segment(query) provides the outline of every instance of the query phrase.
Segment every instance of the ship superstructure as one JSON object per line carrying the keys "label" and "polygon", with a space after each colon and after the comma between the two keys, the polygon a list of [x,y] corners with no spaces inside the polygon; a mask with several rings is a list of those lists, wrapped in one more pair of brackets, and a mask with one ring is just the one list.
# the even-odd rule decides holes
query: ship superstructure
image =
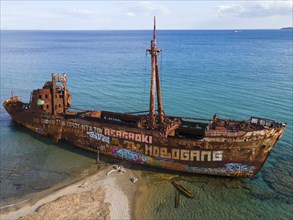
{"label": "ship superstructure", "polygon": [[[67,86],[67,74],[52,74],[51,81],[46,82],[42,89],[33,90],[30,103],[24,103],[16,95],[8,99],[2,104],[15,122],[39,134],[52,137],[55,141],[64,140],[78,147],[135,163],[171,170],[191,173],[243,177],[251,177],[259,171],[273,148],[284,133],[286,124],[267,119],[256,117],[243,121],[238,121],[226,119],[221,119],[216,115],[209,119],[165,115],[163,108],[162,96],[158,63],[158,54],[162,51],[156,47],[156,24],[154,21],[154,32],[150,47],[147,51],[151,56],[152,69],[151,74],[149,111],[129,113],[75,109],[70,106],[71,96]],[[157,97],[157,111],[154,103]]]}

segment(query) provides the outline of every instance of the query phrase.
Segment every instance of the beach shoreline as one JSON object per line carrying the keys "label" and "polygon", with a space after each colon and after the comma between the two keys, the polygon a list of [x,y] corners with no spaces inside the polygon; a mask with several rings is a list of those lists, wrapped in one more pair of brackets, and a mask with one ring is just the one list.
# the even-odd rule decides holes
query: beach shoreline
{"label": "beach shoreline", "polygon": [[[127,169],[122,166],[120,170],[118,165],[111,165],[105,167],[90,175],[65,186],[59,188],[46,195],[42,192],[38,193],[37,198],[32,198],[28,201],[23,200],[23,204],[19,203],[20,207],[9,208],[6,210],[1,210],[1,214],[0,219],[47,219],[51,218],[58,219],[83,217],[81,218],[118,219],[129,219],[134,218],[134,201],[136,196],[137,188],[136,183],[132,182],[131,178],[137,178],[137,174],[133,170]],[[114,171],[109,173],[112,169]]]}

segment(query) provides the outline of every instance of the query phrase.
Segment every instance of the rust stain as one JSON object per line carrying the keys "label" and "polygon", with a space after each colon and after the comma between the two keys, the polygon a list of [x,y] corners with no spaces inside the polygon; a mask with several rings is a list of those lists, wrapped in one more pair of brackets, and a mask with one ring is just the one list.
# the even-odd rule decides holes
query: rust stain
{"label": "rust stain", "polygon": [[[77,109],[70,107],[72,97],[67,87],[67,74],[52,74],[52,79],[44,84],[43,88],[32,91],[30,103],[23,103],[18,96],[12,96],[3,103],[5,109],[17,123],[41,135],[52,137],[56,141],[65,140],[76,146],[95,152],[100,152],[106,155],[141,164],[172,170],[193,173],[225,176],[244,177],[251,177],[260,170],[270,152],[285,131],[286,124],[263,118],[253,117],[245,121],[238,121],[221,119],[216,115],[211,119],[195,118],[179,116],[169,116],[164,113],[163,108],[157,57],[160,51],[156,46],[156,28],[154,24],[154,36],[150,47],[147,51],[152,55],[152,65],[150,99],[150,110],[145,112],[123,113]],[[158,114],[155,110],[155,87],[157,96]]]}

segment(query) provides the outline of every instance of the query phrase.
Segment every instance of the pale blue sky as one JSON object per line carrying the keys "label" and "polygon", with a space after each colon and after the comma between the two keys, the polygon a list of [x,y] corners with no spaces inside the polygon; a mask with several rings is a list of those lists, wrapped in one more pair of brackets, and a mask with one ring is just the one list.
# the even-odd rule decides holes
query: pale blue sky
{"label": "pale blue sky", "polygon": [[251,0],[249,1],[6,1],[1,0],[1,29],[58,30],[99,30],[116,29],[120,30],[137,29],[152,29],[152,17],[157,16],[157,23],[158,29],[271,29],[292,26],[292,0],[286,1],[282,0],[268,1],[270,0],[256,1]]}

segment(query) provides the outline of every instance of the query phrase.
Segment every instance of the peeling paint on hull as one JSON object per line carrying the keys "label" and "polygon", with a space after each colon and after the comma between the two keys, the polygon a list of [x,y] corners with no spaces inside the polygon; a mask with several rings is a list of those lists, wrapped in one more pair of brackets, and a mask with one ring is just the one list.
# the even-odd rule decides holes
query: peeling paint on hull
{"label": "peeling paint on hull", "polygon": [[[55,141],[64,140],[84,149],[140,164],[171,170],[191,173],[238,177],[251,177],[259,171],[272,149],[285,131],[286,124],[263,118],[253,117],[245,121],[238,121],[221,119],[215,114],[212,119],[205,119],[177,116],[164,115],[157,55],[162,51],[156,47],[156,23],[154,18],[154,35],[147,53],[151,55],[152,67],[150,89],[150,106],[149,111],[132,113],[121,113],[102,111],[83,110],[83,112],[73,111],[78,109],[70,108],[71,96],[67,86],[67,74],[52,74],[52,80],[45,83],[42,89],[33,90],[30,103],[23,103],[17,96],[13,96],[5,101],[3,105],[6,110],[16,122],[41,135],[53,137]],[[157,98],[158,114],[155,109],[155,89]]]}
{"label": "peeling paint on hull", "polygon": [[[87,120],[86,118],[81,118],[67,119],[63,116],[44,115],[28,113],[24,111],[17,114],[11,114],[15,121],[20,124],[41,135],[53,137],[57,143],[60,140],[64,140],[78,147],[94,152],[99,152],[105,155],[139,164],[170,170],[198,174],[202,174],[237,177],[250,177],[256,174],[260,169],[274,146],[284,131],[285,127],[264,131],[262,135],[249,134],[243,142],[243,137],[235,138],[206,137],[199,140],[177,138],[175,137],[162,137],[160,132],[114,125]],[[9,112],[9,108],[4,106]]]}

